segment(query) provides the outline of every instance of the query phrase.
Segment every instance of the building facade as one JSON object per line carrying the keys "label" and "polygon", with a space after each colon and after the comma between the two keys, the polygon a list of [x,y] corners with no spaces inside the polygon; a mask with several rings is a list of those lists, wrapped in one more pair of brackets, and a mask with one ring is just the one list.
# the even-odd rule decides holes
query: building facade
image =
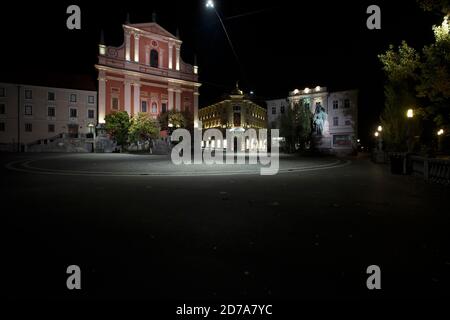
{"label": "building facade", "polygon": [[333,92],[328,92],[326,87],[317,86],[313,89],[306,88],[302,90],[297,89],[289,93],[287,99],[276,99],[267,101],[267,109],[270,128],[280,128],[280,118],[288,106],[292,108],[295,104],[305,107],[311,112],[313,129],[313,141],[316,147],[322,151],[333,153],[351,153],[356,147],[357,134],[358,100],[358,94],[357,90],[352,90]]}
{"label": "building facade", "polygon": [[180,55],[182,41],[154,22],[149,23],[135,24],[123,24],[124,42],[120,47],[105,46],[102,42],[99,46],[98,64],[95,66],[98,71],[98,97],[99,123],[103,123],[106,115],[115,111],[125,111],[131,116],[141,112],[149,113],[155,119],[160,113],[173,110],[191,112],[196,126],[198,118],[198,100],[199,96],[198,67],[183,62]]}
{"label": "building facade", "polygon": [[27,145],[40,140],[49,139],[61,135],[76,137],[93,133],[97,124],[97,91],[92,91],[28,85],[5,83],[0,83],[0,144],[13,146],[20,145]]}
{"label": "building facade", "polygon": [[[203,129],[209,129],[213,128],[222,131],[223,138],[226,136],[227,131],[237,135],[244,134],[247,129],[267,129],[267,123],[266,109],[255,103],[236,86],[236,87],[226,99],[215,104],[199,109],[199,119]],[[218,141],[215,142],[203,141],[203,147],[227,148],[226,141]],[[243,139],[241,150],[247,150],[252,148],[252,141]],[[236,150],[237,146],[230,146],[230,150]]]}
{"label": "building facade", "polygon": [[285,98],[281,98],[283,99],[277,99],[269,100],[265,103],[267,103],[267,111],[268,127],[271,128],[275,129],[280,127],[280,116],[285,113],[285,112],[289,106],[289,100]]}

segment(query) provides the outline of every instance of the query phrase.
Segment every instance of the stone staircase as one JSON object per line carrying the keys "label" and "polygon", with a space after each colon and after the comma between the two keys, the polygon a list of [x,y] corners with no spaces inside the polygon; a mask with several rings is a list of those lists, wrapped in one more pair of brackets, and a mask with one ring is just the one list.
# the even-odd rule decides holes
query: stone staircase
{"label": "stone staircase", "polygon": [[55,136],[50,138],[40,139],[26,145],[25,150],[27,152],[81,152],[79,153],[93,152],[94,145],[94,141],[93,136],[83,134],[79,134],[74,136],[64,133]]}

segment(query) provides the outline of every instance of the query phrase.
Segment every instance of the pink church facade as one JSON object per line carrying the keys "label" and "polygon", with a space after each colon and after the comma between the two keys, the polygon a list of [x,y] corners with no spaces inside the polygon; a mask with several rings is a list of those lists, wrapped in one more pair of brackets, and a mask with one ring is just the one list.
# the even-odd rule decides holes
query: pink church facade
{"label": "pink church facade", "polygon": [[124,43],[119,47],[106,46],[100,43],[99,50],[98,63],[95,67],[98,71],[98,123],[104,123],[105,115],[117,111],[126,111],[131,117],[140,112],[146,112],[155,118],[161,113],[167,111],[186,111],[193,114],[194,126],[198,124],[198,107],[199,89],[201,85],[198,81],[198,67],[183,62],[180,56],[182,41],[154,22],[137,24],[123,24],[124,36]]}

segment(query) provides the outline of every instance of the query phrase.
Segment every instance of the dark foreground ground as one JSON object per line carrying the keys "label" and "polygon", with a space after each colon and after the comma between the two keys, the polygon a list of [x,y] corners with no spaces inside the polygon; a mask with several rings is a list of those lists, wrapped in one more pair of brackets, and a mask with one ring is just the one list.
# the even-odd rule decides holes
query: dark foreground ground
{"label": "dark foreground ground", "polygon": [[[11,155],[1,154],[2,244],[2,293],[9,298],[105,299],[113,298],[191,301],[197,299],[204,301],[250,300],[257,301],[274,301],[286,299],[359,298],[444,298],[450,296],[450,232],[449,189],[438,185],[428,184],[414,177],[392,176],[385,166],[373,164],[365,158],[353,158],[350,165],[322,170],[294,171],[273,176],[245,175],[185,176],[105,176],[42,174],[7,170],[4,165],[18,159],[39,159],[50,155]],[[90,159],[90,155],[58,155],[58,160],[47,160],[34,163],[42,167],[75,170],[79,167],[125,171],[132,171],[144,161],[154,161],[155,166],[140,167],[138,171],[164,166],[163,162],[141,156],[122,157],[112,154]],[[80,265],[82,272],[82,291],[73,292],[66,289],[66,267],[73,264]],[[373,264],[381,266],[381,291],[368,291],[366,285],[366,267]],[[320,164],[323,159],[291,159],[295,164]]]}

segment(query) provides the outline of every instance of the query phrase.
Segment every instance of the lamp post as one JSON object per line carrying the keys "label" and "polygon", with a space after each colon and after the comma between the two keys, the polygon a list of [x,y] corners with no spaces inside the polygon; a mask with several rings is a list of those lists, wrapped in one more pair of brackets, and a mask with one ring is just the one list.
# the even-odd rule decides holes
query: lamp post
{"label": "lamp post", "polygon": [[408,109],[406,113],[407,121],[407,149],[408,153],[411,152],[412,152],[413,146],[411,132],[411,122],[414,116],[414,110],[410,108],[411,109]]}
{"label": "lamp post", "polygon": [[437,131],[438,141],[438,150],[439,152],[442,151],[442,138],[444,134],[445,133],[443,129],[442,128]]}

